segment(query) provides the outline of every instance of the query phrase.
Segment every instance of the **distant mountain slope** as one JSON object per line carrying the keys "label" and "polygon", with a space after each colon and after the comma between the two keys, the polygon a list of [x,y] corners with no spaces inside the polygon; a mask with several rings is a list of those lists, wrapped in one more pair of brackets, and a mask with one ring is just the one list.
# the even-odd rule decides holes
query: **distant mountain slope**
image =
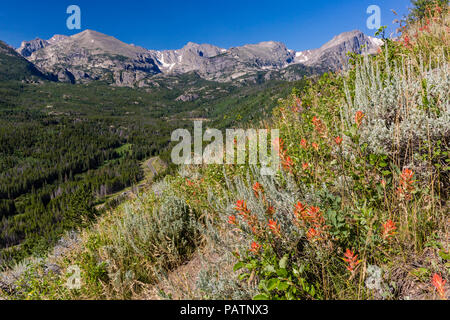
{"label": "distant mountain slope", "polygon": [[27,57],[31,56],[32,53],[48,46],[51,45],[68,38],[68,36],[62,35],[54,35],[51,39],[47,40],[44,40],[39,38],[29,41],[23,41],[21,45],[17,50],[22,56]]}
{"label": "distant mountain slope", "polygon": [[[181,49],[158,51],[127,44],[113,37],[91,30],[87,30],[70,37],[56,36],[49,40],[38,39],[28,42],[23,42],[18,52],[42,69],[55,75],[60,81],[78,83],[101,80],[120,86],[151,86],[153,82],[151,78],[158,74],[181,74],[195,72],[204,79],[225,82],[247,79],[253,80],[279,78],[286,80],[297,79],[308,73],[318,73],[342,68],[348,61],[347,52],[362,53],[365,46],[368,53],[375,53],[383,41],[367,36],[359,31],[346,32],[335,37],[321,48],[299,52],[288,49],[284,43],[269,41],[225,49],[208,44],[198,44],[190,42]],[[299,67],[285,69],[295,65]]]}
{"label": "distant mountain slope", "polygon": [[18,80],[31,81],[31,82],[38,81],[46,80],[49,78],[44,74],[31,63],[20,55],[12,48],[7,45],[4,42],[0,41],[0,81]]}
{"label": "distant mountain slope", "polygon": [[347,53],[352,52],[360,54],[365,52],[369,54],[375,54],[378,49],[383,43],[383,41],[379,39],[367,36],[360,31],[356,30],[350,32],[346,32],[334,37],[333,39],[318,49],[304,52],[301,56],[303,58],[302,63],[308,66],[320,67],[325,70],[327,69],[336,70],[341,68],[348,60]]}
{"label": "distant mountain slope", "polygon": [[88,30],[50,45],[32,53],[29,60],[41,68],[56,75],[58,80],[68,82],[85,82],[95,80],[104,80],[119,85],[131,86],[146,77],[160,72],[152,56],[151,52],[143,48],[124,43],[114,37],[108,36],[92,30]]}

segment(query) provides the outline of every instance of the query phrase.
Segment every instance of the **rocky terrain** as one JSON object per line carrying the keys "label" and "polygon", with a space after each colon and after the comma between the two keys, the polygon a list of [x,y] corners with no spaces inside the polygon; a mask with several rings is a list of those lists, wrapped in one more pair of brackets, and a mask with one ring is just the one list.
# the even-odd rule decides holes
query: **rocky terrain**
{"label": "rocky terrain", "polygon": [[305,74],[318,73],[342,68],[348,60],[347,52],[362,53],[364,49],[369,54],[375,53],[382,44],[382,40],[369,37],[359,31],[346,32],[337,36],[320,48],[298,52],[288,49],[284,43],[271,41],[226,49],[208,44],[198,44],[190,42],[181,49],[158,51],[127,44],[113,37],[91,30],[86,30],[71,37],[56,35],[49,40],[37,39],[28,42],[24,41],[17,51],[44,72],[54,75],[61,82],[83,83],[95,80],[101,80],[120,86],[133,86],[144,87],[153,85],[152,76],[159,74],[180,74],[195,72],[204,79],[225,82],[237,80],[254,82],[260,80],[278,79],[289,80],[296,80]]}

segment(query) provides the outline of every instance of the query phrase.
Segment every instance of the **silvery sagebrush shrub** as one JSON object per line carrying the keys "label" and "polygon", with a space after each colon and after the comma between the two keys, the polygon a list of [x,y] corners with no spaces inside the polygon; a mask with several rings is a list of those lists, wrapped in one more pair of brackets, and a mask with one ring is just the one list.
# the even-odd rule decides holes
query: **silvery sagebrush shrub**
{"label": "silvery sagebrush shrub", "polygon": [[154,200],[153,195],[143,194],[135,200],[124,204],[120,215],[116,215],[108,222],[106,243],[100,250],[101,260],[106,264],[110,280],[114,287],[120,287],[135,280],[142,283],[152,283],[157,281],[159,274],[175,268],[188,258],[194,251],[197,244],[199,232],[195,213],[186,205],[186,200],[174,194],[170,182],[160,182],[156,188],[160,190],[161,194],[158,202]]}
{"label": "silvery sagebrush shrub", "polygon": [[257,293],[257,288],[255,282],[240,281],[233,270],[233,266],[236,264],[236,259],[230,252],[219,246],[215,246],[213,250],[218,259],[211,259],[205,263],[206,267],[199,272],[196,284],[196,289],[200,294],[202,299],[223,300],[248,300],[253,298]]}
{"label": "silvery sagebrush shrub", "polygon": [[[388,60],[389,52],[386,48],[384,61],[380,62],[365,56],[361,63],[356,64],[356,72],[353,95],[347,83],[345,87],[347,100],[342,109],[342,116],[347,125],[351,127],[356,111],[362,111],[365,116],[364,122],[359,129],[361,143],[366,143],[369,151],[374,153],[389,155],[391,159],[396,160],[404,166],[420,166],[418,155],[423,152],[422,148],[428,144],[434,148],[439,142],[448,147],[450,132],[450,116],[449,93],[450,83],[449,66],[444,52],[440,53],[436,61],[424,61],[420,59],[418,68],[407,58],[399,59],[392,61]],[[417,174],[426,174],[422,171]]]}

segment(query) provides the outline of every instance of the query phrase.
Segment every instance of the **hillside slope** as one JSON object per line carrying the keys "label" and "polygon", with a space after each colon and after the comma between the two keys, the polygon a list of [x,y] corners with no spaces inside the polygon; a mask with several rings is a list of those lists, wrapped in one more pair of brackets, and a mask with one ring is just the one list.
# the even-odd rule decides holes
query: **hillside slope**
{"label": "hillside slope", "polygon": [[10,47],[6,44],[0,40],[0,81],[22,80],[27,81],[37,81],[48,80],[48,77],[45,75],[37,68],[31,63],[18,54],[14,49]]}
{"label": "hillside slope", "polygon": [[[17,276],[0,289],[6,298],[53,299],[135,299],[156,298],[155,292],[163,299],[215,299],[300,300],[355,299],[367,300],[446,299],[450,292],[450,247],[448,205],[449,193],[450,94],[449,85],[450,37],[448,31],[450,18],[446,9],[437,7],[421,20],[411,21],[398,40],[387,40],[381,52],[374,56],[353,56],[350,69],[343,73],[327,73],[282,98],[271,116],[256,127],[280,130],[280,138],[271,141],[273,151],[282,162],[275,176],[262,176],[260,166],[244,165],[186,165],[153,185],[152,189],[102,216],[91,226],[81,231],[78,239],[61,254],[53,253],[44,261],[30,261],[26,267],[20,265],[2,277]],[[74,268],[79,271],[79,288],[63,286],[71,277]],[[236,141],[235,150],[246,150],[246,145]],[[17,272],[22,268],[30,272]]]}

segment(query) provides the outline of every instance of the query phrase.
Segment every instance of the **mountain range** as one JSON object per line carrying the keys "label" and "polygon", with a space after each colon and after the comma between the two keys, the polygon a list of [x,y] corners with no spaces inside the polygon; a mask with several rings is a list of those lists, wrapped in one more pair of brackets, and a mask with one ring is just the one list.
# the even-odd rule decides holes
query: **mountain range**
{"label": "mountain range", "polygon": [[288,49],[284,43],[271,41],[252,44],[227,49],[208,44],[187,43],[182,49],[157,51],[125,43],[113,37],[91,30],[86,30],[73,36],[55,35],[50,40],[39,39],[24,41],[16,51],[46,77],[56,79],[61,82],[82,83],[99,80],[120,86],[130,86],[147,87],[157,85],[156,78],[168,75],[176,75],[194,72],[204,79],[221,82],[240,81],[252,81],[276,79],[297,80],[305,75],[338,70],[344,67],[348,60],[347,53],[352,52],[373,54],[383,44],[382,40],[367,36],[359,31],[345,32],[335,37],[320,48],[299,52]]}

